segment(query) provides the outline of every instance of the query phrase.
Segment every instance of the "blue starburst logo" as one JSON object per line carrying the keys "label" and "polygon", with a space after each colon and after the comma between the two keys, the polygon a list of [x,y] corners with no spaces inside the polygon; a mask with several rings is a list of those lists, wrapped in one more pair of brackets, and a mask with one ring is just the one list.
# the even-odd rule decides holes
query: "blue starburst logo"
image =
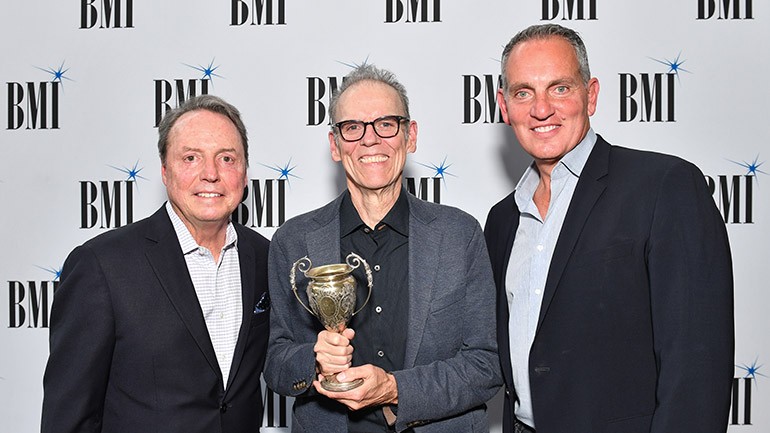
{"label": "blue starburst logo", "polygon": [[336,62],[340,64],[348,67],[352,69],[358,68],[359,67],[366,66],[368,63],[369,56],[367,54],[367,56],[361,64],[351,63],[341,62],[343,61],[338,61]]}
{"label": "blue starburst logo", "polygon": [[749,176],[753,176],[758,184],[758,176],[757,178],[758,173],[769,174],[759,169],[759,167],[763,165],[765,161],[759,162],[759,156],[757,155],[752,162],[742,161],[744,162],[739,162],[727,159],[729,161],[746,169],[747,170],[745,175]]}
{"label": "blue starburst logo", "polygon": [[259,164],[276,172],[279,173],[278,179],[285,179],[290,186],[289,177],[300,179],[302,179],[291,172],[296,168],[296,165],[291,167],[291,157],[288,162],[283,166],[277,165],[271,166],[260,163]]}
{"label": "blue starburst logo", "polygon": [[446,187],[446,180],[445,176],[450,176],[457,177],[451,173],[447,169],[453,164],[447,164],[447,159],[446,155],[444,159],[439,165],[433,164],[427,164],[416,162],[417,164],[430,169],[434,171],[433,178],[437,177],[441,178]]}
{"label": "blue starburst logo", "polygon": [[138,178],[139,179],[148,180],[139,174],[144,168],[138,166],[139,162],[138,160],[131,168],[125,167],[120,168],[110,165],[108,166],[125,174],[126,174],[126,181],[132,181],[136,182]]}
{"label": "blue starburst logo", "polygon": [[757,376],[768,377],[763,374],[758,372],[759,369],[763,367],[763,365],[757,365],[758,359],[759,358],[755,358],[755,360],[751,365],[744,364],[740,365],[736,365],[737,368],[745,371],[744,378],[752,378],[757,385]]}
{"label": "blue starburst logo", "polygon": [[692,73],[692,72],[682,67],[686,60],[681,60],[681,51],[674,60],[662,59],[664,60],[657,59],[650,57],[650,59],[661,64],[665,65],[668,69],[667,73],[672,73],[677,76],[678,81],[680,77],[679,72],[683,72]]}
{"label": "blue starburst logo", "polygon": [[34,67],[49,74],[52,76],[51,82],[57,82],[61,83],[63,88],[63,80],[75,81],[64,75],[69,71],[69,68],[64,69],[64,60],[58,68],[49,67],[49,68]]}
{"label": "blue starburst logo", "polygon": [[53,275],[54,277],[52,281],[58,281],[61,275],[62,269],[61,267],[57,268],[49,267],[49,268],[38,266],[36,266],[36,267],[49,273]]}
{"label": "blue starburst logo", "polygon": [[214,60],[213,58],[207,66],[200,65],[196,66],[185,64],[184,65],[196,70],[202,73],[201,79],[209,80],[213,83],[213,77],[225,78],[220,75],[214,72],[220,67],[220,65],[214,66]]}

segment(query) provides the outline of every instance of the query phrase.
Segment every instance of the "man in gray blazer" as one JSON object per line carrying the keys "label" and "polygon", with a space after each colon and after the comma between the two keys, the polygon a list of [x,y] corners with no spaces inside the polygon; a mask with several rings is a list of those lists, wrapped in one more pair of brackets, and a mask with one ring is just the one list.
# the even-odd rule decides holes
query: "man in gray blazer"
{"label": "man in gray blazer", "polygon": [[[292,432],[488,432],[489,428],[485,404],[502,384],[494,332],[494,286],[485,242],[478,222],[458,209],[425,202],[406,193],[401,182],[407,154],[416,150],[417,123],[410,119],[405,89],[392,73],[364,64],[350,73],[332,99],[329,110],[333,125],[329,137],[332,160],[343,163],[348,189],[326,206],[287,221],[273,236],[268,269],[272,307],[269,346],[264,377],[272,390],[295,398],[292,421]],[[341,334],[325,331],[319,321],[304,310],[292,293],[288,275],[293,263],[307,255],[315,266],[342,262],[351,251],[366,259],[373,272],[373,290],[369,302]],[[363,379],[363,385],[348,391],[329,392],[319,385],[319,375],[335,374],[340,383]],[[368,288],[360,266],[357,271],[359,306],[367,294]],[[304,288],[308,281],[298,272],[297,287]],[[308,302],[303,289],[299,291],[304,303]]]}

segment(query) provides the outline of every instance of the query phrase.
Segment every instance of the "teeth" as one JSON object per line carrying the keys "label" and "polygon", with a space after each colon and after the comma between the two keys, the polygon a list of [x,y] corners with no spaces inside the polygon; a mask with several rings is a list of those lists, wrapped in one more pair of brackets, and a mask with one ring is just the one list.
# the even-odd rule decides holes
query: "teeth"
{"label": "teeth", "polygon": [[538,127],[534,128],[535,132],[548,132],[557,128],[558,127],[554,125],[550,125],[548,126]]}
{"label": "teeth", "polygon": [[199,193],[197,194],[199,197],[210,198],[217,197],[221,196],[221,194],[215,193]]}
{"label": "teeth", "polygon": [[362,157],[358,160],[363,163],[372,163],[383,162],[387,160],[389,158],[386,156],[365,156],[367,157]]}

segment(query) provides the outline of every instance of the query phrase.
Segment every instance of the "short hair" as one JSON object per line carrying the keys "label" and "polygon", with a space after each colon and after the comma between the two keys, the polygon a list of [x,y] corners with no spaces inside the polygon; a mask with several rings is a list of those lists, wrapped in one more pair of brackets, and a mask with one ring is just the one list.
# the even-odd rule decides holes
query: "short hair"
{"label": "short hair", "polygon": [[404,113],[405,117],[410,118],[409,109],[409,101],[407,96],[405,87],[399,82],[394,73],[387,70],[378,68],[370,64],[364,64],[354,68],[352,72],[345,76],[341,85],[332,95],[329,107],[329,112],[332,124],[338,122],[337,113],[339,106],[339,100],[346,90],[358,83],[365,81],[369,81],[382,83],[394,89],[397,93],[404,108]]}
{"label": "short hair", "polygon": [[579,34],[575,31],[557,24],[540,24],[538,25],[533,25],[521,31],[514,36],[503,49],[501,61],[501,65],[502,79],[501,83],[503,90],[507,90],[508,82],[506,73],[507,63],[510,54],[515,46],[526,41],[547,39],[551,37],[560,37],[567,41],[573,48],[578,62],[580,75],[583,83],[587,85],[591,78],[586,47]]}
{"label": "short hair", "polygon": [[221,98],[213,95],[200,95],[188,99],[177,107],[166,112],[159,125],[158,130],[159,135],[158,144],[158,149],[161,163],[165,165],[167,152],[169,134],[174,125],[181,116],[192,111],[203,110],[223,115],[229,119],[236,128],[240,136],[242,142],[246,164],[248,167],[248,140],[246,128],[242,120],[238,109]]}

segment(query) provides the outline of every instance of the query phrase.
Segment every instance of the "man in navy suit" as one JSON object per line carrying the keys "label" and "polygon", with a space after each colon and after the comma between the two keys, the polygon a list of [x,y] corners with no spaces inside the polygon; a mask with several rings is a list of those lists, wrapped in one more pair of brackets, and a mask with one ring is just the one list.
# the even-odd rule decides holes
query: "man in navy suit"
{"label": "man in navy suit", "polygon": [[577,432],[631,433],[724,432],[727,427],[734,354],[733,295],[731,260],[726,230],[706,186],[702,173],[692,164],[676,157],[612,146],[590,128],[589,117],[595,112],[600,83],[590,75],[585,46],[576,32],[552,23],[525,28],[508,43],[502,55],[502,86],[497,95],[504,121],[511,126],[522,148],[534,159],[511,194],[491,209],[485,229],[497,290],[498,345],[505,384],[504,431],[550,433]]}
{"label": "man in navy suit", "polygon": [[41,432],[46,433],[100,432],[105,433],[254,433],[260,430],[262,411],[260,376],[264,363],[269,330],[267,284],[267,240],[255,232],[229,220],[231,214],[241,200],[247,182],[248,146],[246,131],[237,109],[219,98],[206,95],[187,100],[181,107],[169,111],[159,125],[159,148],[162,175],[169,201],[148,219],[102,234],[75,249],[66,260],[53,303],[50,333],[50,355],[45,374]]}

